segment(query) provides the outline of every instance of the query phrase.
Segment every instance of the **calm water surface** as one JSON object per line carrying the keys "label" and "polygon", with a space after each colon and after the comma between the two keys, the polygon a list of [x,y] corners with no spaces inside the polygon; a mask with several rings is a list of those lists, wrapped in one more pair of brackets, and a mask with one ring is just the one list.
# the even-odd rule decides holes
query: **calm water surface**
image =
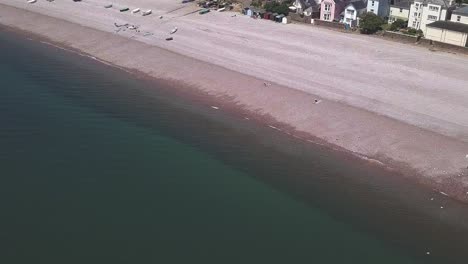
{"label": "calm water surface", "polygon": [[0,29],[0,263],[402,263],[468,263],[465,252],[467,247],[466,207],[401,181],[398,176],[362,164],[353,158],[318,147],[289,139],[267,129],[212,109],[200,102],[187,102],[153,83],[135,79],[123,72],[88,59]]}

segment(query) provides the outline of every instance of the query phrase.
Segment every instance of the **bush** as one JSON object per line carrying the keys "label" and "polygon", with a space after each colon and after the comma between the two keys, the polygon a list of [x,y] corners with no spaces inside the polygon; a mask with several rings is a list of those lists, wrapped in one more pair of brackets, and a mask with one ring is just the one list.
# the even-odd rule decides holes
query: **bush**
{"label": "bush", "polygon": [[393,31],[397,31],[401,29],[403,29],[407,27],[408,22],[400,19],[398,19],[392,23],[390,27],[390,30]]}
{"label": "bush", "polygon": [[359,23],[360,32],[364,34],[372,34],[376,32],[382,28],[380,27],[384,24],[384,20],[380,17],[374,14],[374,13],[369,12],[364,14],[360,17],[361,19]]}

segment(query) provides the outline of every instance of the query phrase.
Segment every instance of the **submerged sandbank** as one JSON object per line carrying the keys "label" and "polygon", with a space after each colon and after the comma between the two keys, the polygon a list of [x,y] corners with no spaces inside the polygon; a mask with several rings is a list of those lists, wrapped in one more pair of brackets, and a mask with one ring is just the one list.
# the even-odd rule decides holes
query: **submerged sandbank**
{"label": "submerged sandbank", "polygon": [[309,93],[273,83],[179,54],[129,38],[83,26],[63,20],[3,5],[0,11],[0,23],[45,37],[51,42],[78,50],[111,64],[137,71],[160,80],[170,81],[175,87],[207,94],[216,98],[216,107],[241,111],[249,118],[257,118],[270,128],[307,141],[324,144],[337,149],[349,151],[361,157],[401,171],[407,175],[461,200],[468,201],[468,175],[466,168],[468,162],[465,157],[468,152],[468,143],[459,138],[440,134],[381,115]]}

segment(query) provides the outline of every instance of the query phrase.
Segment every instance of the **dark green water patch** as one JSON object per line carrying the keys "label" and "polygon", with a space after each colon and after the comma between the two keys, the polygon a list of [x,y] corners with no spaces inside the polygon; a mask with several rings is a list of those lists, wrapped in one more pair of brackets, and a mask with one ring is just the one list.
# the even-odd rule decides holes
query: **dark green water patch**
{"label": "dark green water patch", "polygon": [[1,212],[0,261],[4,263],[319,263],[466,263],[467,233],[465,207],[402,180],[399,176],[364,163],[352,157],[289,138],[265,127],[210,108],[202,102],[174,96],[169,87],[158,87],[156,83],[136,79],[122,71],[108,67],[98,62],[0,30],[0,208]]}

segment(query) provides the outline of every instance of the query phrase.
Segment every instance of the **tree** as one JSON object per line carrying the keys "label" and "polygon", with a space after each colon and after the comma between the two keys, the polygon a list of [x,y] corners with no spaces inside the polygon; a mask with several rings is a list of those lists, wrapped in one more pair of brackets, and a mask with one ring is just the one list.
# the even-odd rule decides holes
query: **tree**
{"label": "tree", "polygon": [[291,1],[285,1],[280,3],[275,1],[270,1],[272,2],[267,2],[264,6],[265,10],[269,12],[281,14],[288,15],[289,11],[289,7],[291,3]]}
{"label": "tree", "polygon": [[384,20],[380,17],[374,14],[374,13],[369,12],[364,14],[360,17],[359,25],[360,31],[363,34],[372,34],[376,32],[381,29],[382,24],[384,24]]}

